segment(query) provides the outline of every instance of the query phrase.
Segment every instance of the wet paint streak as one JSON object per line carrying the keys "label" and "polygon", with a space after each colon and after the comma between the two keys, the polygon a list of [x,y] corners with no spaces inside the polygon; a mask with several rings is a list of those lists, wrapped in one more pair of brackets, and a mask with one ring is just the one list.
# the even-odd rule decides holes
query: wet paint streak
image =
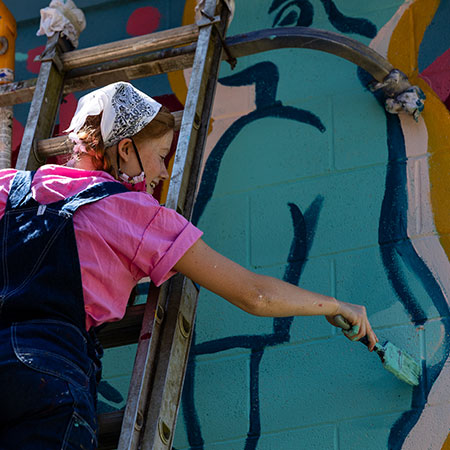
{"label": "wet paint streak", "polygon": [[363,18],[353,18],[346,16],[339,11],[332,0],[321,0],[331,24],[339,31],[346,33],[358,34],[370,38],[374,38],[377,33],[377,27],[370,21]]}
{"label": "wet paint streak", "polygon": [[[413,294],[409,286],[402,268],[402,263],[413,272],[429,296],[440,315],[445,317],[449,315],[449,308],[444,295],[434,276],[415,250],[407,234],[407,213],[408,205],[407,190],[406,151],[404,138],[398,116],[386,113],[388,142],[387,146],[389,151],[385,185],[385,193],[380,214],[379,229],[379,238],[380,250],[386,274],[399,300],[403,305],[408,313],[412,322],[415,326],[422,325],[427,321],[427,317],[420,305],[419,301]],[[398,419],[391,429],[388,442],[388,448],[392,450],[401,448],[407,436],[422,414],[429,393],[433,384],[439,375],[450,353],[450,322],[442,318],[441,322],[445,330],[443,348],[443,355],[440,362],[431,367],[423,366],[423,375],[429,384],[423,382],[413,390],[411,408]],[[358,69],[358,75],[363,85],[367,86],[372,77],[361,69]],[[381,96],[376,96],[382,106],[384,101]]]}

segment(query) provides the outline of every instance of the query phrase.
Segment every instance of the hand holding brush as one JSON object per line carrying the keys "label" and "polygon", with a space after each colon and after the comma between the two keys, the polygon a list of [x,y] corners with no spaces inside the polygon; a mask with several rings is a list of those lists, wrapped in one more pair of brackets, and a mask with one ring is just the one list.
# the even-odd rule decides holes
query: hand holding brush
{"label": "hand holding brush", "polygon": [[[401,380],[411,385],[418,385],[421,372],[421,366],[415,361],[413,357],[390,342],[386,341],[383,345],[376,343],[373,348],[382,361],[384,368],[392,373]],[[339,314],[333,317],[333,323],[340,327],[352,341],[359,331],[356,327],[352,327],[350,324],[342,315]],[[357,340],[370,348],[371,345],[366,334]]]}

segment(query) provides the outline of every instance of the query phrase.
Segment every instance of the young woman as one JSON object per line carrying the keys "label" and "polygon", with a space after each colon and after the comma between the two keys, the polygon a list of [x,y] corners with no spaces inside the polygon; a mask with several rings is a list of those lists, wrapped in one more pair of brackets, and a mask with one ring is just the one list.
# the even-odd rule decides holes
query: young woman
{"label": "young woman", "polygon": [[214,251],[201,238],[202,232],[175,212],[159,205],[152,195],[157,185],[169,176],[165,164],[173,138],[174,118],[164,107],[128,83],[119,82],[90,93],[82,98],[69,128],[74,145],[73,157],[66,166],[46,165],[34,173],[5,170],[0,172],[0,234],[2,241],[2,282],[0,296],[0,383],[3,387],[0,399],[0,448],[36,449],[95,448],[97,444],[96,403],[96,386],[100,366],[98,353],[90,332],[97,325],[123,317],[130,292],[140,278],[147,276],[158,286],[177,271],[247,312],[259,316],[324,315],[333,325],[333,317],[341,313],[357,331],[353,339],[367,335],[372,349],[377,341],[363,306],[341,302],[327,296],[310,292],[277,279],[253,273]]}

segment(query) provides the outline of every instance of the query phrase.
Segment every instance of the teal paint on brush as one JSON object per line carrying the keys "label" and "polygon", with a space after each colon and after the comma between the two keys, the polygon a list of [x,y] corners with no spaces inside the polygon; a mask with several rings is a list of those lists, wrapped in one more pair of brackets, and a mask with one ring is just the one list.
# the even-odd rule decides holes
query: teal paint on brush
{"label": "teal paint on brush", "polygon": [[[387,340],[383,345],[377,343],[374,348],[374,350],[380,358],[383,364],[384,368],[394,374],[399,379],[411,385],[415,386],[419,384],[419,380],[421,373],[421,367],[411,355],[400,349]],[[343,316],[337,314],[334,318],[336,324],[343,329],[344,333],[351,338],[360,332],[358,326],[352,327]],[[366,335],[358,341],[369,347],[369,342]]]}
{"label": "teal paint on brush", "polygon": [[387,340],[383,345],[376,344],[374,350],[380,358],[385,368],[401,380],[411,385],[418,385],[421,372],[421,366],[415,361],[413,357],[404,351],[403,351]]}

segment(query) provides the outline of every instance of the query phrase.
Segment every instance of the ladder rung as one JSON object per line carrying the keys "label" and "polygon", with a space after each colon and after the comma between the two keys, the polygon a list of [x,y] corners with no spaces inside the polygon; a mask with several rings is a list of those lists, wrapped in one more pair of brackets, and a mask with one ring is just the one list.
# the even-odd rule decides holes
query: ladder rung
{"label": "ladder rung", "polygon": [[145,306],[145,304],[129,306],[124,317],[120,321],[108,323],[98,334],[98,336],[104,348],[108,348],[131,344],[138,342]]}
{"label": "ladder rung", "polygon": [[[127,81],[179,70],[183,70],[192,66],[195,50],[195,43],[186,46],[168,50],[162,50],[149,54],[137,55],[111,62],[106,62],[84,68],[74,69],[66,73],[65,84],[63,90],[64,95],[73,92],[102,87],[108,84],[119,81]],[[27,80],[8,83],[0,86],[0,107],[30,102],[32,100],[37,80],[37,78]]]}
{"label": "ladder rung", "polygon": [[140,36],[119,41],[95,46],[84,49],[71,51],[63,54],[61,58],[63,65],[65,71],[80,67],[92,65],[140,54],[163,49],[196,41],[198,37],[199,29],[197,25],[193,24]]}
{"label": "ladder rung", "polygon": [[117,411],[115,412],[105,413],[98,415],[99,431],[99,443],[98,450],[111,450],[116,449],[119,439],[122,421],[123,421],[123,411]]}
{"label": "ladder rung", "polygon": [[[37,145],[37,152],[40,158],[44,160],[50,157],[55,156],[71,153],[70,152],[72,149],[73,145],[71,141],[65,135],[52,138],[40,140]],[[182,118],[183,111],[176,111],[172,113],[175,118],[175,130],[179,130]]]}

